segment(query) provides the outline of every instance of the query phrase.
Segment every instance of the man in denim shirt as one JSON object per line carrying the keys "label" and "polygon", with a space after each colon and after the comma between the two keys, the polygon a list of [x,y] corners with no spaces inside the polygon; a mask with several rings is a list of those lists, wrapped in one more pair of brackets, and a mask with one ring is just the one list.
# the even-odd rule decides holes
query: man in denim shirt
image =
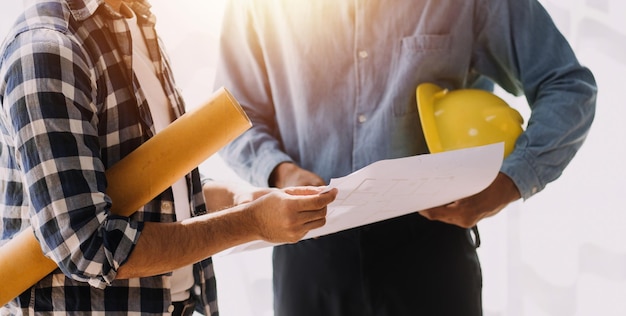
{"label": "man in denim shirt", "polygon": [[240,102],[253,121],[253,128],[222,151],[222,155],[239,174],[254,184],[279,187],[294,185],[323,185],[332,178],[346,175],[379,160],[428,153],[416,110],[415,89],[420,83],[431,82],[448,89],[487,87],[495,83],[514,95],[525,95],[532,111],[526,130],[517,141],[515,149],[506,159],[495,181],[484,192],[448,205],[311,240],[273,248],[274,305],[277,316],[302,315],[481,315],[481,271],[474,244],[469,237],[470,229],[484,217],[495,215],[508,204],[519,199],[528,199],[560,176],[584,141],[594,116],[596,95],[595,80],[590,71],[579,64],[571,48],[540,4],[534,0],[407,0],[390,2],[361,0],[259,1],[232,0],[228,3],[223,25],[216,86],[226,85]]}
{"label": "man in denim shirt", "polygon": [[326,205],[336,196],[336,190],[322,195],[322,188],[293,188],[282,190],[255,189],[249,190],[211,181],[201,184],[197,168],[128,217],[111,214],[112,200],[107,194],[105,171],[184,113],[184,104],[176,88],[168,62],[155,31],[155,19],[144,0],[38,0],[30,2],[9,33],[0,50],[0,247],[24,230],[33,230],[44,255],[56,262],[58,268],[0,309],[0,314],[143,315],[191,315],[196,308],[209,315],[218,315],[215,278],[210,256],[229,247],[258,239],[280,242],[296,242],[309,230],[325,224]]}

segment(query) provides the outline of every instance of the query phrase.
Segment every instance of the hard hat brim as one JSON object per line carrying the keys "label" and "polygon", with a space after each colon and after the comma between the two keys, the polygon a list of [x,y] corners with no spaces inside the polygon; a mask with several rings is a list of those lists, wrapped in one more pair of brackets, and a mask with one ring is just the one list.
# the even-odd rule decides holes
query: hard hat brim
{"label": "hard hat brim", "polygon": [[419,117],[426,143],[428,148],[431,153],[435,153],[444,152],[435,119],[434,107],[435,103],[435,98],[444,94],[448,91],[432,83],[421,83],[416,89],[416,98]]}

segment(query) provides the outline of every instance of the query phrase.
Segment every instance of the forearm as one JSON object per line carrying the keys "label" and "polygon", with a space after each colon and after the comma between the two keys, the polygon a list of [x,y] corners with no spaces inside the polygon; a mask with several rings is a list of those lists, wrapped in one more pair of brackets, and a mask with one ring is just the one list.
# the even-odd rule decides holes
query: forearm
{"label": "forearm", "polygon": [[118,269],[117,279],[122,279],[151,276],[168,272],[186,265],[192,264],[231,247],[254,240],[259,238],[250,216],[242,206],[189,219],[181,222],[171,223],[146,223],[138,242],[128,261]]}
{"label": "forearm", "polygon": [[320,227],[325,224],[326,206],[336,198],[337,190],[325,191],[323,187],[298,187],[281,190],[273,190],[259,198],[222,211],[216,212],[174,223],[146,223],[133,251],[127,261],[118,270],[117,278],[127,278],[149,276],[164,273],[201,260],[221,251],[250,241],[260,239],[274,243],[291,243],[299,241],[309,230]]}

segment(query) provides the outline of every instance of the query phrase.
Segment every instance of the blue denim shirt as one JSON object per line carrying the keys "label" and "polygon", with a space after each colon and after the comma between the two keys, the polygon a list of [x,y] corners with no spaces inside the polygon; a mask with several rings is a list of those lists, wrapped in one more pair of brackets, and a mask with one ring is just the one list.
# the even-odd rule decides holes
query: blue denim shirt
{"label": "blue denim shirt", "polygon": [[253,122],[253,128],[220,152],[226,161],[244,178],[258,185],[266,185],[270,172],[282,161],[292,161],[326,179],[346,175],[378,160],[427,153],[416,109],[415,88],[422,82],[432,82],[449,89],[465,88],[494,82],[512,94],[526,96],[531,111],[526,130],[517,141],[515,150],[503,163],[501,171],[511,177],[526,200],[559,176],[583,143],[592,122],[595,110],[596,88],[592,72],[580,65],[569,45],[540,4],[533,0],[461,0],[347,1],[327,0],[285,1],[229,1],[224,19],[216,86],[226,86],[241,103]]}

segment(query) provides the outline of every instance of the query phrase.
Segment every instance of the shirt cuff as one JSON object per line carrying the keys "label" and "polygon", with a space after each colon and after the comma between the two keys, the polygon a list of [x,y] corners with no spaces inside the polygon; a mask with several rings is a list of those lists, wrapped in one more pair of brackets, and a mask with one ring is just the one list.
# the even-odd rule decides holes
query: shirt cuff
{"label": "shirt cuff", "polygon": [[500,171],[502,172],[511,178],[517,187],[523,199],[526,200],[535,194],[541,191],[545,186],[541,181],[537,174],[536,170],[522,155],[518,155],[514,152],[508,157],[504,161]]}
{"label": "shirt cuff", "polygon": [[[106,259],[103,263],[101,277],[89,279],[88,283],[97,288],[103,288],[107,285],[109,285],[115,280],[119,267],[127,261],[137,243],[142,230],[144,226],[142,222],[130,221],[128,217],[110,215],[104,224],[103,240],[104,252]],[[89,271],[86,271],[86,274],[93,274]]]}
{"label": "shirt cuff", "polygon": [[287,155],[285,153],[273,151],[266,151],[257,156],[257,159],[252,169],[252,181],[255,186],[269,187],[269,179],[270,175],[277,165],[283,162],[293,162],[293,160]]}

